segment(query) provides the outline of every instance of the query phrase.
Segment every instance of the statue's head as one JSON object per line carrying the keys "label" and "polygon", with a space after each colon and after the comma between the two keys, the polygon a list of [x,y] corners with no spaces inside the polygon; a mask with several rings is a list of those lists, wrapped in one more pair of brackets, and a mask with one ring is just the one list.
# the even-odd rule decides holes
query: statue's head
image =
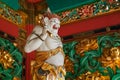
{"label": "statue's head", "polygon": [[59,16],[55,15],[57,14],[46,13],[44,17],[44,20],[45,24],[50,32],[54,34],[57,34],[60,27],[60,20]]}

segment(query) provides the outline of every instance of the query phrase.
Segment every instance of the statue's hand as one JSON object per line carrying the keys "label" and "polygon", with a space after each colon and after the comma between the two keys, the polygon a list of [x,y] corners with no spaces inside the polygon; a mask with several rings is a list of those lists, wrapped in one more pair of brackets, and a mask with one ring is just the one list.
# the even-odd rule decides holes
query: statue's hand
{"label": "statue's hand", "polygon": [[46,34],[48,30],[48,29],[45,25],[43,28],[42,34]]}
{"label": "statue's hand", "polygon": [[48,34],[47,32],[48,30],[44,27],[41,34],[40,35],[43,40],[45,40],[47,38]]}

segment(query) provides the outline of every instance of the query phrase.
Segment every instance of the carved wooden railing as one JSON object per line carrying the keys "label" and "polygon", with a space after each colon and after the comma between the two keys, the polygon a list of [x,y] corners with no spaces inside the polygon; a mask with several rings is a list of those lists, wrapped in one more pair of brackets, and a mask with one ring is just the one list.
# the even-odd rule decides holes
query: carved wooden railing
{"label": "carved wooden railing", "polygon": [[1,2],[0,3],[0,17],[6,19],[4,20],[9,20],[7,21],[11,22],[21,28],[24,26],[25,26],[27,16],[24,12],[17,10],[19,11],[16,11],[9,7],[5,4]]}
{"label": "carved wooden railing", "polygon": [[100,0],[94,3],[92,3],[85,5],[79,7],[79,6],[76,8],[69,10],[64,11],[57,13],[61,18],[61,24],[65,24],[70,23],[72,22],[81,20],[86,19],[93,17],[94,17],[105,14],[111,13],[116,11],[120,11],[120,0]]}

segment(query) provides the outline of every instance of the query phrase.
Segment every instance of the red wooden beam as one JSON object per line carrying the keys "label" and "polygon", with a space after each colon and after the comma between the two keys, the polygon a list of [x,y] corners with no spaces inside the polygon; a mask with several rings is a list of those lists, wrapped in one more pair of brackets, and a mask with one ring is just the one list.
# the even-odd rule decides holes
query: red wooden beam
{"label": "red wooden beam", "polygon": [[37,3],[42,1],[44,0],[26,0],[30,3]]}
{"label": "red wooden beam", "polygon": [[115,25],[120,24],[120,11],[118,11],[116,12],[107,14],[91,18],[75,22],[63,25],[61,27],[59,31],[59,35],[62,37],[71,35],[76,34],[81,32],[85,32],[88,31],[102,28]]}
{"label": "red wooden beam", "polygon": [[[88,31],[102,28],[114,25],[120,24],[120,20],[119,15],[120,17],[120,11],[117,12],[115,12],[107,15],[97,16],[99,17],[90,18],[88,19],[75,22],[63,25],[61,27],[59,31],[59,35],[62,37],[67,36],[74,34],[81,33],[79,32],[84,32]],[[13,36],[18,37],[18,29],[17,25],[14,24],[9,22],[8,21],[3,19],[4,18],[0,18],[0,30],[5,32]]]}
{"label": "red wooden beam", "polygon": [[18,31],[19,33],[18,28],[18,26],[2,18],[0,18],[0,31],[2,31],[12,36],[17,37],[18,37]]}

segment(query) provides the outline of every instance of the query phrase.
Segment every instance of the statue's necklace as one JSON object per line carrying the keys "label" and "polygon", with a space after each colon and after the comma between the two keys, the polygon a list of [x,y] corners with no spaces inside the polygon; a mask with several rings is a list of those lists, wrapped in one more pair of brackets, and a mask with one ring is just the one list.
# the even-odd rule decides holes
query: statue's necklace
{"label": "statue's necklace", "polygon": [[49,36],[53,39],[58,41],[62,41],[61,40],[60,36],[56,35],[56,36],[51,33]]}

